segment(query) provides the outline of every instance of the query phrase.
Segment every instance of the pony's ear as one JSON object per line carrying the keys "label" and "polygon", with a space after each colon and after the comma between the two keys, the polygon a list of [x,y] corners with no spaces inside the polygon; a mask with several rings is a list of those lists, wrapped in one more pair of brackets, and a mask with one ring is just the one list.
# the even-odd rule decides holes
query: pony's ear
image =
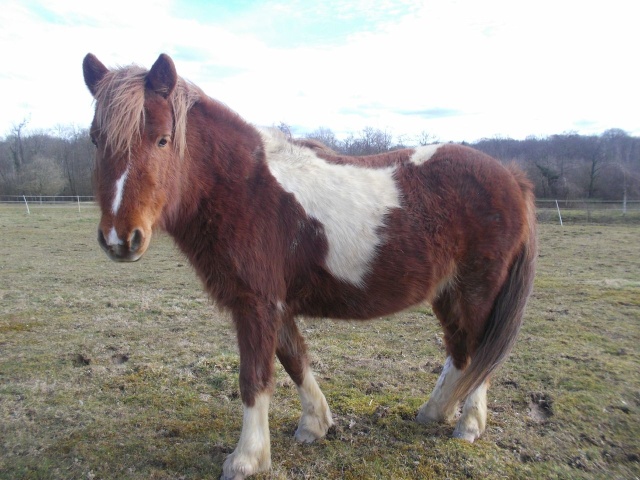
{"label": "pony's ear", "polygon": [[88,53],[83,60],[83,71],[85,83],[93,96],[95,97],[97,89],[97,86],[100,81],[109,70],[99,61],[95,55]]}
{"label": "pony's ear", "polygon": [[172,59],[167,54],[161,54],[151,68],[146,77],[146,84],[147,88],[157,93],[166,98],[171,94],[177,83],[177,73]]}

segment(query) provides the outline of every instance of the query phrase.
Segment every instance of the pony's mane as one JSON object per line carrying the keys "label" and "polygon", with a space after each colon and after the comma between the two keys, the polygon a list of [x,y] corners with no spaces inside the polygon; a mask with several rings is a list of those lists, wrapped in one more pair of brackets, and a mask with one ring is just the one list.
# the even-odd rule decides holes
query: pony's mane
{"label": "pony's mane", "polygon": [[[96,106],[96,120],[98,128],[106,133],[107,146],[115,153],[130,153],[132,143],[140,139],[145,120],[144,104],[145,98],[145,78],[148,70],[135,65],[109,71],[98,84],[95,96]],[[169,98],[173,111],[174,121],[172,140],[175,149],[182,158],[186,152],[186,136],[187,114],[190,108],[204,95],[199,88],[179,77],[177,84]]]}
{"label": "pony's mane", "polygon": [[323,153],[327,155],[338,155],[338,153],[324,144],[320,141],[315,139],[309,138],[299,138],[295,139],[291,139],[292,143],[308,148],[315,151],[319,153]]}
{"label": "pony's mane", "polygon": [[272,153],[278,153],[287,152],[288,155],[298,156],[309,150],[317,153],[331,156],[338,155],[335,151],[316,139],[300,138],[293,138],[290,133],[286,133],[275,127],[257,127],[260,133],[268,151]]}

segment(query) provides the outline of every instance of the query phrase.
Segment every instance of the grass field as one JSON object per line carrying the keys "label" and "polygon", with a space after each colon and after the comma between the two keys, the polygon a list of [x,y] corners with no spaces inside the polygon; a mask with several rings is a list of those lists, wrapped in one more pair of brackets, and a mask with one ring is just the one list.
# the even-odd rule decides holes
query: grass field
{"label": "grass field", "polygon": [[[640,225],[558,225],[543,224],[540,230],[541,253],[535,290],[520,338],[512,355],[494,379],[489,401],[489,424],[485,435],[473,445],[449,438],[454,425],[424,427],[412,420],[433,387],[444,359],[441,332],[428,306],[367,323],[301,319],[300,326],[310,345],[314,368],[337,421],[327,438],[313,445],[299,445],[292,439],[300,412],[296,389],[279,366],[270,415],[273,472],[255,478],[294,479],[508,478],[629,479],[640,478]],[[0,479],[190,479],[219,477],[223,458],[233,450],[240,434],[241,410],[237,381],[238,356],[230,320],[210,304],[189,266],[165,236],[156,236],[146,257],[134,265],[109,262],[95,241],[97,210],[33,207],[29,216],[22,207],[0,207]]]}

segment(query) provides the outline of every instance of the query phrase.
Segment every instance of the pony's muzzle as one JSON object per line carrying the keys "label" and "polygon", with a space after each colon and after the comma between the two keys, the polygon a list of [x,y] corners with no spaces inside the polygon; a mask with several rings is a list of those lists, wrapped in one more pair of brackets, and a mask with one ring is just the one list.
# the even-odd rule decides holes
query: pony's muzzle
{"label": "pony's muzzle", "polygon": [[126,240],[121,240],[115,233],[115,229],[106,237],[104,233],[99,227],[98,232],[98,243],[111,260],[121,262],[131,262],[139,260],[144,252],[145,238],[143,231],[138,228],[134,229]]}

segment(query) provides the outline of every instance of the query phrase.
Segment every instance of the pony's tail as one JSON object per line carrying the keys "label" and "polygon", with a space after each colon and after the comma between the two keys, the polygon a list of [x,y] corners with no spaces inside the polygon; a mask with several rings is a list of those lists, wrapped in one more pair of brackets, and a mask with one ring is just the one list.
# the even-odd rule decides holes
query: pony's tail
{"label": "pony's tail", "polygon": [[490,376],[506,359],[514,345],[522,324],[525,306],[533,288],[537,255],[537,227],[533,187],[521,171],[514,166],[509,169],[520,185],[526,204],[526,219],[524,235],[521,248],[514,260],[504,283],[496,298],[485,328],[484,335],[471,361],[458,380],[445,408],[445,412],[450,410],[458,400],[462,400],[487,380]]}

